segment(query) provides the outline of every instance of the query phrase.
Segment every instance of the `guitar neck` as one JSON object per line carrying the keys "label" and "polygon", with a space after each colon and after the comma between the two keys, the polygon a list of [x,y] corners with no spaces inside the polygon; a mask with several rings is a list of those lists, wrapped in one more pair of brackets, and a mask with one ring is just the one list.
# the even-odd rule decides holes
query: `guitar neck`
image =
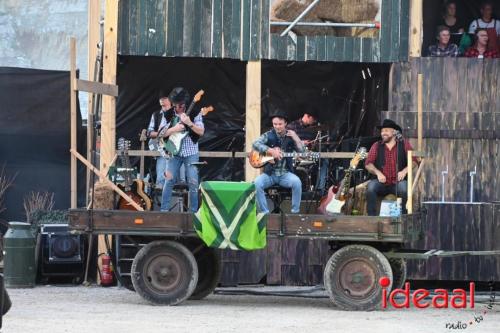
{"label": "guitar neck", "polygon": [[304,153],[288,152],[282,152],[282,156],[285,157],[305,157],[309,155],[309,153]]}

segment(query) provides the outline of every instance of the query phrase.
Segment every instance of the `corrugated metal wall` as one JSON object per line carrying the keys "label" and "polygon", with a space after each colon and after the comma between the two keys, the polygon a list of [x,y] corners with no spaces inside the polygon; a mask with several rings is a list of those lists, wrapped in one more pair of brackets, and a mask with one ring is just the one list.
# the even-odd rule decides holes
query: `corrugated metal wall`
{"label": "corrugated metal wall", "polygon": [[307,61],[392,62],[407,60],[408,54],[409,19],[409,0],[382,0],[382,27],[378,38],[364,38],[321,36],[298,36],[295,42],[290,36],[280,37],[276,34],[270,34],[269,22],[270,0],[138,0],[134,1],[124,0],[120,2],[119,17],[119,53],[125,55],[133,55],[228,58],[244,60],[270,59]]}

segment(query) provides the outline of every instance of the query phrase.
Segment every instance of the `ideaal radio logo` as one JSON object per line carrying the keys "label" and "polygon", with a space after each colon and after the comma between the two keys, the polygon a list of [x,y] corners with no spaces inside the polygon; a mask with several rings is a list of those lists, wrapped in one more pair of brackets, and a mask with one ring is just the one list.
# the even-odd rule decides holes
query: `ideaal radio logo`
{"label": "ideaal radio logo", "polygon": [[[410,293],[410,283],[406,281],[404,289],[397,288],[388,293],[387,287],[390,285],[390,279],[387,277],[381,277],[379,283],[382,288],[382,308],[386,309],[389,305],[397,309],[409,308],[411,303],[417,308],[421,309],[431,307],[438,309],[448,308],[461,309],[467,309],[465,308],[475,309],[475,286],[474,282],[469,282],[469,297],[464,289],[455,289],[450,293],[445,289],[435,289],[430,301],[428,298],[431,294],[429,290],[421,288]],[[474,313],[473,319],[451,323],[446,323],[445,328],[452,330],[460,329],[462,330],[482,322],[489,311],[492,310],[495,303],[494,283],[490,281],[490,296],[487,304],[485,308],[480,314]],[[403,295],[403,302],[397,302],[395,298]]]}

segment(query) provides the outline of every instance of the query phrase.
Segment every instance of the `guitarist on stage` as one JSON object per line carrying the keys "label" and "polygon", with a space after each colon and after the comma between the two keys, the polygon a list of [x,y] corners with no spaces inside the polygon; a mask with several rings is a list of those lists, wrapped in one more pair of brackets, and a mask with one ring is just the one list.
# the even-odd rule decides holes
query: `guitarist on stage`
{"label": "guitarist on stage", "polygon": [[[158,136],[160,132],[167,124],[166,115],[170,110],[171,114],[173,112],[171,103],[166,94],[162,90],[159,95],[159,103],[161,107],[160,111],[155,111],[152,115],[147,131],[147,135],[150,140],[150,150],[158,150]],[[156,187],[162,189],[164,184],[166,167],[168,160],[166,156],[157,156],[156,159]]]}
{"label": "guitarist on stage", "polygon": [[192,120],[186,113],[186,108],[190,100],[190,96],[187,90],[181,87],[175,87],[170,94],[169,98],[174,108],[173,117],[168,125],[175,124],[167,129],[163,138],[167,138],[174,133],[188,130],[189,134],[182,141],[180,151],[169,160],[165,176],[165,182],[162,195],[161,211],[166,211],[170,210],[170,204],[173,188],[175,181],[179,176],[180,169],[184,164],[186,171],[186,175],[189,192],[190,211],[196,212],[198,208],[198,170],[196,166],[191,163],[195,162],[199,162],[199,157],[198,138],[204,135],[204,127],[201,112]]}
{"label": "guitarist on stage", "polygon": [[367,186],[366,196],[367,204],[367,213],[372,216],[376,215],[376,210],[377,196],[384,196],[390,194],[394,194],[402,198],[402,213],[406,215],[407,187],[407,183],[406,179],[407,173],[407,151],[413,149],[409,141],[402,138],[402,130],[400,126],[390,119],[385,119],[381,126],[376,126],[381,132],[382,140],[373,144],[369,152],[365,163],[365,167],[367,171],[376,177],[369,182]]}
{"label": "guitarist on stage", "polygon": [[282,158],[282,152],[290,152],[295,151],[300,152],[304,152],[304,146],[302,142],[295,132],[296,131],[286,129],[288,118],[283,113],[277,113],[271,117],[273,129],[262,134],[253,144],[253,148],[260,153],[267,153],[273,156],[275,160],[274,164],[268,163],[264,168],[264,173],[257,177],[255,181],[257,206],[259,211],[263,213],[269,213],[267,202],[265,196],[264,190],[276,184],[283,187],[292,189],[292,202],[291,213],[299,213],[302,190],[302,185],[300,180],[293,172],[293,167],[292,158]]}

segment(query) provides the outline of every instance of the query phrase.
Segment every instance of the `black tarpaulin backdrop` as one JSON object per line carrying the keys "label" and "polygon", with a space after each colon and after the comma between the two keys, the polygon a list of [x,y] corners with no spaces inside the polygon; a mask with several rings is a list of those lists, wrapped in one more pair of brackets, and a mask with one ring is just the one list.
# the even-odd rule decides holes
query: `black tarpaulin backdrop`
{"label": "black tarpaulin backdrop", "polygon": [[[204,151],[244,151],[246,63],[234,60],[183,58],[138,57],[123,56],[119,58],[117,82],[119,86],[119,95],[117,105],[117,137],[122,136],[132,140],[133,148],[139,148],[139,132],[148,125],[152,112],[159,110],[158,95],[161,89],[169,91],[176,86],[183,86],[190,91],[191,96],[201,88],[206,92],[199,104],[203,106],[213,105],[217,111],[211,113],[204,119],[206,131],[200,142],[200,149]],[[317,106],[321,111],[321,122],[329,124],[332,140],[346,134],[346,138],[373,135],[375,127],[379,122],[380,111],[387,108],[387,86],[389,65],[378,64],[262,61],[262,131],[270,128],[269,115],[279,108],[286,112],[292,119],[296,119],[311,105]],[[242,159],[200,158],[210,163],[200,171],[203,179],[233,180],[241,180],[244,176]]]}
{"label": "black tarpaulin backdrop", "polygon": [[[0,214],[2,218],[8,220],[26,220],[23,205],[23,199],[30,191],[49,192],[54,192],[55,209],[66,209],[70,207],[70,97],[69,72],[0,67],[0,168],[4,165],[7,176],[16,176],[13,186],[7,191],[4,203],[5,211]],[[84,190],[81,182],[79,182],[80,191]],[[83,142],[84,138],[80,136],[78,141]],[[83,173],[80,167],[80,180]],[[81,121],[80,116],[78,123],[80,128]]]}

